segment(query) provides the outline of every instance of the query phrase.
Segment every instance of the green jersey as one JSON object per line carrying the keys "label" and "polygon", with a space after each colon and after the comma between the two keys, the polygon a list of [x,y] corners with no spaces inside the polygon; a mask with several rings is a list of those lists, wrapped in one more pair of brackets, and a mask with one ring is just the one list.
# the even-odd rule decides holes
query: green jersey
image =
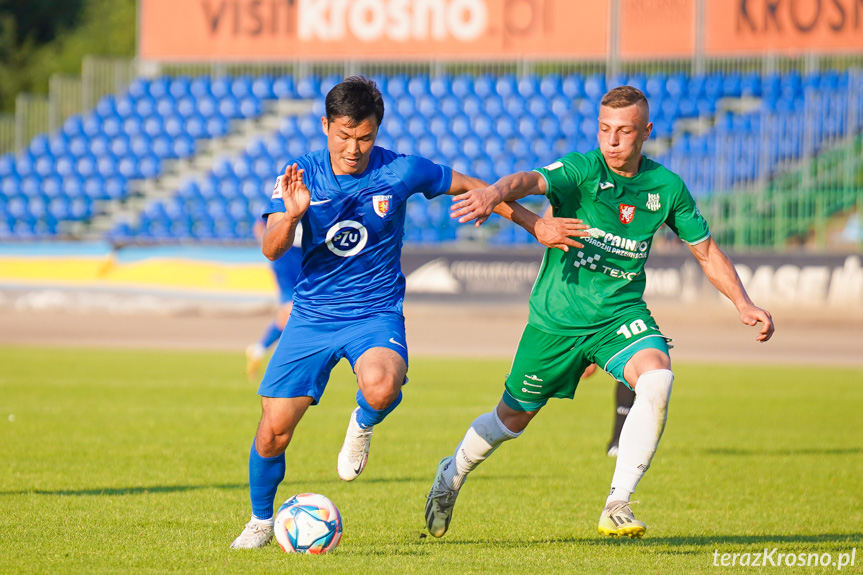
{"label": "green jersey", "polygon": [[664,222],[686,243],[696,244],[709,238],[709,230],[690,193],[679,176],[647,157],[642,158],[639,172],[633,177],[621,177],[609,168],[599,150],[595,149],[587,154],[571,153],[558,161],[536,171],[546,179],[547,195],[556,217],[579,218],[590,226],[590,236],[579,240],[585,246],[564,252],[558,249],[547,249],[529,300],[529,323],[545,332],[561,335],[575,335],[593,333],[624,315],[646,309],[643,297],[645,286],[645,265],[655,233]]}

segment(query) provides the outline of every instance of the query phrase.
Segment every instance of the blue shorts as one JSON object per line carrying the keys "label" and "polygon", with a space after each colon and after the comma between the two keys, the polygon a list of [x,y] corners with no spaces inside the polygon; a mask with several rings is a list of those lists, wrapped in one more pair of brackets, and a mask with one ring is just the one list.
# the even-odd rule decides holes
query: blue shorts
{"label": "blue shorts", "polygon": [[360,356],[371,348],[382,347],[394,350],[408,363],[408,353],[405,333],[404,316],[396,313],[382,313],[372,318],[356,319],[341,321],[313,322],[292,314],[269,362],[258,391],[260,396],[287,398],[308,396],[313,398],[313,405],[318,403],[327,385],[330,373],[340,359],[347,358],[352,367]]}

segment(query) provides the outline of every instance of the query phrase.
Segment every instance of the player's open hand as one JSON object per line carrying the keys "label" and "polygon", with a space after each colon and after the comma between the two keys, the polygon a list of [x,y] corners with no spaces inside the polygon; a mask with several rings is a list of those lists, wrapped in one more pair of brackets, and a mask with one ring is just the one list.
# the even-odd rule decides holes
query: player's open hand
{"label": "player's open hand", "polygon": [[590,235],[586,230],[590,227],[579,219],[552,217],[554,216],[546,215],[537,222],[535,229],[537,241],[550,248],[560,249],[566,252],[570,247],[583,248],[583,244],[572,238],[579,237],[586,237]]}
{"label": "player's open hand", "polygon": [[310,193],[303,180],[304,169],[298,168],[298,164],[294,163],[286,167],[284,175],[280,180],[281,191],[286,210],[286,215],[294,219],[302,217],[310,205]]}
{"label": "player's open hand", "polygon": [[458,218],[458,223],[466,223],[475,219],[475,226],[478,227],[487,220],[492,213],[494,209],[503,199],[503,192],[494,186],[489,186],[485,188],[475,189],[453,197],[453,203],[450,216],[452,219]]}
{"label": "player's open hand", "polygon": [[771,338],[775,330],[775,326],[771,315],[768,311],[754,305],[750,305],[740,309],[740,317],[742,322],[747,325],[754,326],[761,322],[762,325],[756,338],[757,342],[766,342]]}

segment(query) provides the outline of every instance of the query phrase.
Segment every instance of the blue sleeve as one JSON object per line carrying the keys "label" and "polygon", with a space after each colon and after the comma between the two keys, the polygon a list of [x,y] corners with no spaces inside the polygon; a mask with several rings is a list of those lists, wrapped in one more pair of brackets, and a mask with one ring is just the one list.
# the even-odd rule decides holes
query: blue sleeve
{"label": "blue sleeve", "polygon": [[418,156],[403,156],[401,162],[394,162],[393,167],[394,173],[404,184],[411,194],[422,193],[428,200],[448,192],[452,181],[452,171],[449,167],[437,164],[425,158]]}

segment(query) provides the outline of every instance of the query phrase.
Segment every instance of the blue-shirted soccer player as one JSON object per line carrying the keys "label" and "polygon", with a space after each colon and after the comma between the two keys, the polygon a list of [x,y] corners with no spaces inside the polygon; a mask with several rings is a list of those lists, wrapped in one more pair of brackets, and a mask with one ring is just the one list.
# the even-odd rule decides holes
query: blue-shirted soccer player
{"label": "blue-shirted soccer player", "polygon": [[[293,243],[296,226],[302,222],[302,267],[294,293],[293,311],[261,381],[262,414],[248,462],[252,517],[240,536],[230,545],[234,548],[255,548],[265,546],[273,536],[273,506],[277,488],[286,473],[285,451],[305,411],[320,400],[333,367],[343,357],[351,363],[358,382],[357,407],[352,413],[337,464],[338,476],[347,482],[356,479],[366,465],[373,428],[400,403],[408,366],[408,352],[402,308],[406,282],[399,266],[407,199],[416,194],[430,199],[443,194],[459,194],[486,184],[421,157],[400,155],[374,145],[384,112],[382,96],[373,81],[352,76],[333,88],[326,96],[322,125],[328,148],[307,154],[290,163],[279,178],[270,203],[263,214],[267,221],[261,249],[270,260],[278,259]],[[501,204],[498,213],[524,227],[545,244],[563,248],[578,244],[568,237],[587,227],[574,220],[545,220],[516,204]]]}
{"label": "blue-shirted soccer player", "polygon": [[[251,378],[256,377],[261,363],[268,349],[278,341],[290,316],[293,300],[293,294],[301,267],[302,254],[297,241],[295,241],[294,246],[279,258],[270,262],[271,270],[277,286],[278,308],[274,319],[266,328],[260,340],[248,345],[245,350],[246,360],[246,373]],[[261,238],[265,225],[261,222],[255,228],[255,235]],[[298,233],[296,240],[301,239]]]}

